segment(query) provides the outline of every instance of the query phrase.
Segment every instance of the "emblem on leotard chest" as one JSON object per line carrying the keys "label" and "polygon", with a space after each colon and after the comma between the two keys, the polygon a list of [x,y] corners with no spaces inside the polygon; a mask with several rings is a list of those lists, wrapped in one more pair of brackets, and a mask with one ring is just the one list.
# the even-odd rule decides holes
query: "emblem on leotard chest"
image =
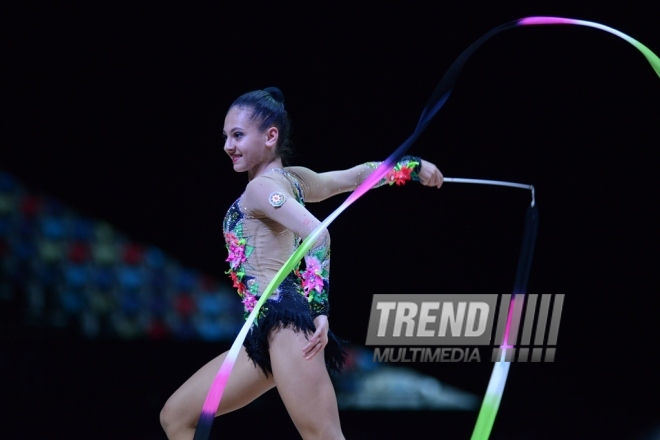
{"label": "emblem on leotard chest", "polygon": [[279,207],[283,205],[286,199],[286,197],[284,193],[275,191],[277,192],[275,192],[271,193],[269,197],[269,203],[274,207]]}

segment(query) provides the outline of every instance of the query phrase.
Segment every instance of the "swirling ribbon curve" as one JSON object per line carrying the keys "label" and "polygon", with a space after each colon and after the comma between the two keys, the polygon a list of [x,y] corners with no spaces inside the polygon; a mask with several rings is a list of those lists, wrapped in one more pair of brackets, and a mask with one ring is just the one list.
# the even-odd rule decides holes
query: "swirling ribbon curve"
{"label": "swirling ribbon curve", "polygon": [[[285,278],[297,265],[308,251],[324,229],[340,214],[384,177],[404,155],[421,134],[434,116],[442,107],[449,97],[463,67],[472,54],[487,40],[505,30],[521,26],[561,24],[587,26],[608,32],[623,39],[631,44],[645,56],[658,76],[660,77],[660,58],[643,44],[629,36],[617,30],[599,23],[568,18],[545,16],[531,16],[508,22],[489,31],[463,51],[443,76],[423,109],[417,125],[413,133],[354,190],[341,205],[315,228],[284,264],[265,289],[233,343],[226,357],[212,383],[202,408],[193,440],[207,440],[226,385],[242,345],[248,332],[264,303]],[[496,362],[471,440],[483,440],[489,437],[506,381],[509,364],[502,355],[501,361]],[[510,323],[515,294],[511,302],[507,323]],[[506,338],[501,348],[508,348]],[[523,297],[525,292],[519,292]]]}

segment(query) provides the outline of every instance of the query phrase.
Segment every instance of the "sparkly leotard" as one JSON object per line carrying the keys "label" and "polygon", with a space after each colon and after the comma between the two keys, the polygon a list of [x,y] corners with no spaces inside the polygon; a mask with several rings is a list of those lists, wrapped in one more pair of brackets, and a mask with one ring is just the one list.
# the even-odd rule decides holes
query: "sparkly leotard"
{"label": "sparkly leotard", "polygon": [[[223,230],[228,252],[229,274],[242,300],[246,317],[252,310],[266,286],[293,253],[302,240],[320,223],[304,207],[305,201],[319,201],[339,193],[354,190],[373,170],[378,163],[371,162],[343,171],[318,174],[304,167],[275,168],[250,181],[244,193],[230,206],[223,223]],[[269,353],[268,337],[271,330],[278,328],[290,328],[310,334],[315,330],[314,317],[329,314],[329,300],[330,237],[326,230],[317,240],[297,269],[290,273],[264,304],[244,343],[248,355],[267,375],[272,372]],[[329,330],[324,354],[327,367],[332,372],[341,371],[346,355],[341,346],[342,342]],[[419,161],[407,156],[379,185],[401,183],[416,176],[415,170],[419,170]]]}

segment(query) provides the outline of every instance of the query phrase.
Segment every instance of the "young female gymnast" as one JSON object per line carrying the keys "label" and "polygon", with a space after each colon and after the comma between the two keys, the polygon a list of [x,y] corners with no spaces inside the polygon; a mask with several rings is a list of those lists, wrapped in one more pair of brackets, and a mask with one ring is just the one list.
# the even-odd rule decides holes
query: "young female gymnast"
{"label": "young female gymnast", "polygon": [[[223,231],[229,254],[229,274],[242,301],[246,315],[252,310],[264,289],[298,246],[320,223],[305,207],[304,203],[321,201],[338,194],[354,190],[379,164],[371,161],[345,170],[317,173],[301,166],[285,166],[291,150],[289,138],[290,124],[281,90],[272,87],[243,94],[231,105],[226,115],[223,133],[225,140],[224,150],[230,156],[235,172],[247,172],[248,183],[243,193],[229,209],[224,220]],[[289,274],[264,304],[246,339],[224,391],[217,415],[221,415],[242,407],[275,386],[302,439],[343,439],[336,398],[328,371],[340,371],[346,358],[340,341],[328,327],[330,242],[328,231],[324,230],[297,270]],[[161,423],[169,439],[192,439],[206,395],[227,353],[225,352],[209,362],[190,377],[167,401],[161,412]],[[377,186],[419,180],[423,185],[440,188],[443,182],[443,175],[434,164],[413,156],[405,156]]]}

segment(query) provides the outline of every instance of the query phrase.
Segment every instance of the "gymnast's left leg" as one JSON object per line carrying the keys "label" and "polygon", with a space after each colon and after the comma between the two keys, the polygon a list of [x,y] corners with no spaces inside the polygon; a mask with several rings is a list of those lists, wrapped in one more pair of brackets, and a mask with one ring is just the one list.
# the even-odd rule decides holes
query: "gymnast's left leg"
{"label": "gymnast's left leg", "polygon": [[346,440],[341,430],[336,395],[326,367],[322,350],[308,361],[303,355],[303,348],[308,342],[303,332],[294,332],[291,328],[273,330],[270,336],[270,354],[272,369],[276,387],[292,420],[304,440]]}
{"label": "gymnast's left leg", "polygon": [[[162,426],[169,440],[189,440],[193,439],[199,417],[206,397],[215,377],[226,357],[229,352],[224,352],[206,364],[195,373],[171,395],[161,411],[160,418]],[[244,406],[275,386],[272,375],[267,377],[248,357],[244,347],[240,351],[229,380],[226,387],[216,415],[228,413]]]}

